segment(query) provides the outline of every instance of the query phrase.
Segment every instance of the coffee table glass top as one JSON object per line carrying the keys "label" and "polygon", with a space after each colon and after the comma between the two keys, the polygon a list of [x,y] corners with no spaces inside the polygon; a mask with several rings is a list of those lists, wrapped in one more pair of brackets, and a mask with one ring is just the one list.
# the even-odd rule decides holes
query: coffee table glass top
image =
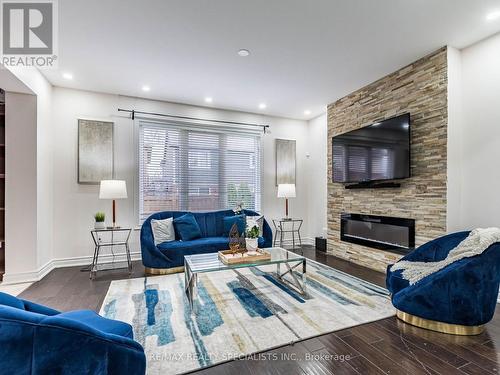
{"label": "coffee table glass top", "polygon": [[186,263],[192,272],[196,273],[201,272],[209,272],[230,269],[250,267],[262,265],[275,264],[299,261],[303,261],[305,257],[282,248],[278,247],[271,248],[262,249],[271,254],[271,259],[263,261],[253,262],[238,264],[225,264],[219,260],[218,253],[214,253],[190,255],[184,257]]}

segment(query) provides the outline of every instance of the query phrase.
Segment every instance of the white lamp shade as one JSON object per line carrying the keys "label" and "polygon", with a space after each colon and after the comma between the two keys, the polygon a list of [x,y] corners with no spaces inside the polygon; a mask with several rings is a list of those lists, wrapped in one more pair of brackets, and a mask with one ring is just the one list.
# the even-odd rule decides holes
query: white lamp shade
{"label": "white lamp shade", "polygon": [[296,191],[295,184],[279,184],[278,187],[278,193],[277,197],[280,198],[295,198],[296,196]]}
{"label": "white lamp shade", "polygon": [[100,184],[100,188],[99,199],[127,199],[127,193],[126,182],[122,180],[103,180]]}

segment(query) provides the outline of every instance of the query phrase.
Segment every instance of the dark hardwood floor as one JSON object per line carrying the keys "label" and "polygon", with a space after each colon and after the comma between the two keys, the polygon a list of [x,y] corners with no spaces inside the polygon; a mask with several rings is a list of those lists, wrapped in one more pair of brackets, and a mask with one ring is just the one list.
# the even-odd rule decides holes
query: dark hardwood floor
{"label": "dark hardwood floor", "polygon": [[[425,330],[405,324],[393,317],[324,335],[255,355],[243,360],[232,361],[197,371],[196,375],[229,374],[288,374],[450,374],[494,374],[499,372],[500,324],[500,314],[497,313],[482,335],[467,337],[447,335]],[[48,305],[59,310],[88,309],[99,311],[111,281],[128,277],[126,271],[111,271],[100,273],[94,281],[89,280],[87,272],[79,272],[80,267],[55,269],[42,280],[34,284],[22,293],[20,297]],[[304,246],[304,254],[310,258],[379,285],[385,286],[385,275],[315,251],[312,247]],[[134,272],[132,277],[143,277],[144,269],[140,262],[134,262]]]}

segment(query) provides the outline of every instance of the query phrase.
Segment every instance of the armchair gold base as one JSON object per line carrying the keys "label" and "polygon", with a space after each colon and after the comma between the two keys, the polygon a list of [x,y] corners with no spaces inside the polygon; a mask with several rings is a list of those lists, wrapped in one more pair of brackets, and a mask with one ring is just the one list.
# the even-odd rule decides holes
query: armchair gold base
{"label": "armchair gold base", "polygon": [[145,271],[146,275],[165,275],[179,273],[184,272],[184,266],[179,266],[181,267],[165,268],[153,268],[145,267]]}
{"label": "armchair gold base", "polygon": [[459,335],[468,336],[477,335],[481,334],[484,330],[484,325],[476,326],[469,326],[452,324],[435,321],[421,318],[396,309],[398,318],[408,324],[422,328],[438,332],[455,335]]}

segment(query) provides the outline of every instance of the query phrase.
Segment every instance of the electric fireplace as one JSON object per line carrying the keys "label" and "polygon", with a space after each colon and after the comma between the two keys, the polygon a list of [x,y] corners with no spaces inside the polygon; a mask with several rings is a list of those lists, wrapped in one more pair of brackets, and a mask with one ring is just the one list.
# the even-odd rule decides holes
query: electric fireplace
{"label": "electric fireplace", "polygon": [[354,243],[374,248],[398,253],[399,254],[406,254],[413,250],[415,246],[415,220],[411,219],[381,216],[347,213],[341,215],[341,241]]}

